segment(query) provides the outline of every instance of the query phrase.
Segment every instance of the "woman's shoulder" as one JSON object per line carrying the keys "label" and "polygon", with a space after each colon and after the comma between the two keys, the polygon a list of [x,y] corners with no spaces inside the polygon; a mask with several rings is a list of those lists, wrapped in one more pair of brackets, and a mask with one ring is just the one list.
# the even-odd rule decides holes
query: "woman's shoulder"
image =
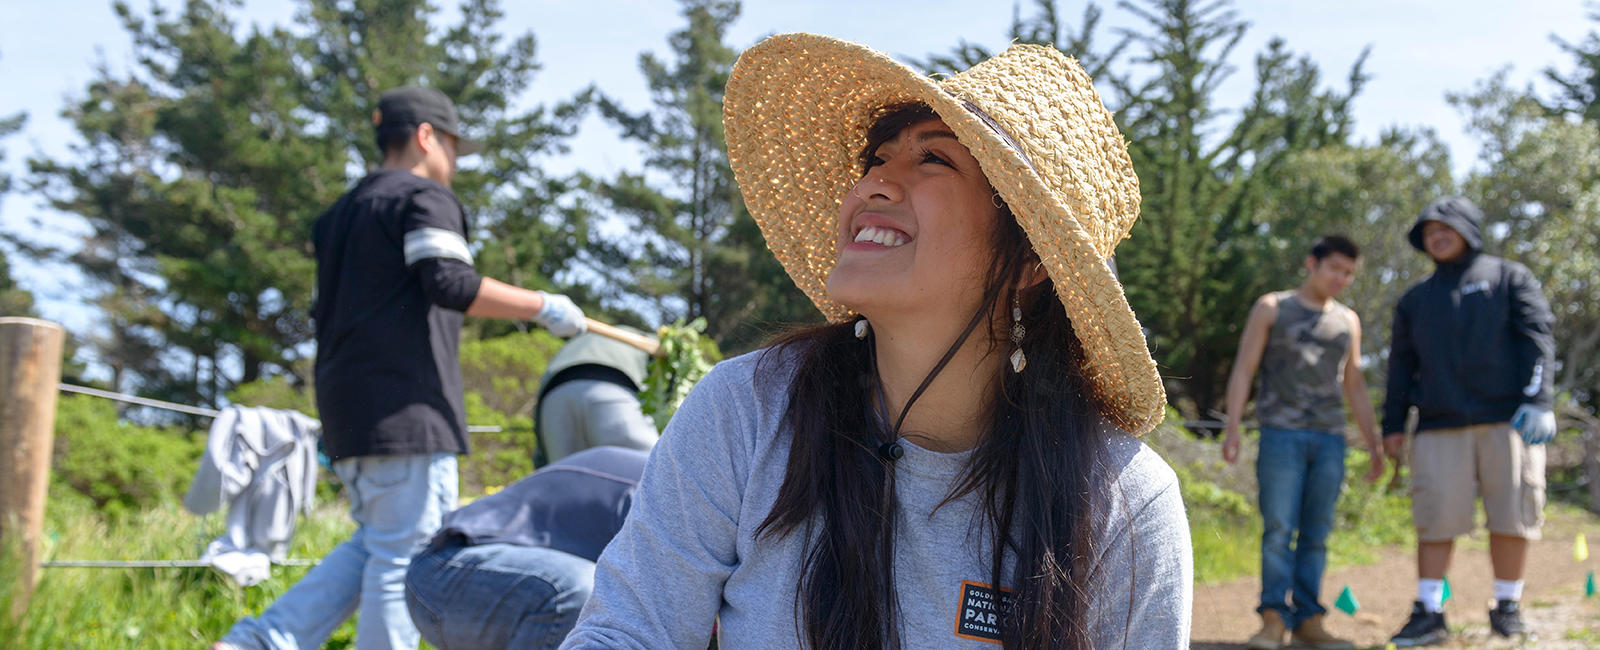
{"label": "woman's shoulder", "polygon": [[761,397],[771,394],[786,395],[799,359],[799,353],[790,346],[762,348],[735,356],[717,363],[695,387],[708,386],[718,391]]}
{"label": "woman's shoulder", "polygon": [[1171,467],[1157,452],[1135,436],[1113,427],[1106,439],[1107,453],[1105,457],[1107,469],[1111,477],[1114,510],[1126,508],[1125,513],[1135,517],[1150,504],[1167,496],[1177,495],[1179,488],[1177,475]]}
{"label": "woman's shoulder", "polygon": [[765,348],[726,359],[716,364],[693,388],[669,423],[663,437],[674,436],[679,429],[692,430],[695,437],[702,437],[713,431],[720,431],[729,441],[741,446],[754,444],[770,437],[771,430],[777,426],[786,407],[795,360],[793,353],[780,348]]}

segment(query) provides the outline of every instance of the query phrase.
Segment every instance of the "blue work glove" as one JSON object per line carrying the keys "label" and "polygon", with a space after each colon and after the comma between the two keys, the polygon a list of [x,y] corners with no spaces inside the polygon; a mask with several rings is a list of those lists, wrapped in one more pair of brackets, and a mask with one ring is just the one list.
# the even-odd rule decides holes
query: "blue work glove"
{"label": "blue work glove", "polygon": [[543,299],[543,305],[540,311],[533,317],[533,321],[559,338],[569,338],[585,332],[587,325],[585,317],[581,310],[566,296],[539,291]]}
{"label": "blue work glove", "polygon": [[1554,438],[1556,431],[1556,420],[1552,410],[1534,404],[1523,404],[1514,414],[1511,421],[1512,428],[1518,431],[1527,444],[1545,444]]}

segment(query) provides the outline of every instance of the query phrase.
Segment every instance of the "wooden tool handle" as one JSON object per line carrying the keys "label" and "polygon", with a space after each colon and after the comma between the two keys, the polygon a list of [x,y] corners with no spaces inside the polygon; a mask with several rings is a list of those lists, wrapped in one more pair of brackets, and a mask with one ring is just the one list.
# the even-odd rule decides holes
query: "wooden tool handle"
{"label": "wooden tool handle", "polygon": [[624,330],[591,318],[586,318],[588,332],[596,334],[633,346],[653,356],[661,356],[660,342],[652,338]]}

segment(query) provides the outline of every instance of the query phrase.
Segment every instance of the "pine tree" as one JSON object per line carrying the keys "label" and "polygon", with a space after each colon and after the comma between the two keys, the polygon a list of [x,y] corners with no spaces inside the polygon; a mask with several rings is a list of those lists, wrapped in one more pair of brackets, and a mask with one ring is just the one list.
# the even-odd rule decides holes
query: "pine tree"
{"label": "pine tree", "polygon": [[[26,119],[26,113],[19,113],[8,117],[0,118],[0,139],[4,139],[20,130],[25,123]],[[4,194],[11,190],[14,181],[12,177],[0,169],[0,194]],[[5,160],[4,150],[0,150],[0,163]]]}
{"label": "pine tree", "polygon": [[640,67],[652,95],[653,110],[634,114],[606,96],[597,101],[602,113],[645,150],[644,170],[625,172],[615,178],[594,183],[595,194],[627,224],[621,235],[595,242],[588,254],[615,304],[641,298],[652,306],[659,320],[707,318],[707,333],[724,349],[743,350],[763,338],[765,327],[785,322],[818,319],[814,309],[785,276],[760,239],[758,228],[745,210],[728,164],[721,114],[724,87],[737,52],[724,43],[726,31],[739,14],[739,3],[731,0],[685,0],[682,8],[688,24],[668,37],[674,59],[665,62],[649,52],[640,56]]}
{"label": "pine tree", "polygon": [[[1218,407],[1241,324],[1257,294],[1276,287],[1285,256],[1260,213],[1264,203],[1284,179],[1281,168],[1293,153],[1346,143],[1351,129],[1349,105],[1366,79],[1363,54],[1350,71],[1345,91],[1324,90],[1318,67],[1304,57],[1295,57],[1281,39],[1274,39],[1255,59],[1255,87],[1245,106],[1235,115],[1216,105],[1219,87],[1235,70],[1229,62],[1248,28],[1228,0],[1122,0],[1116,5],[1142,23],[1141,27],[1115,29],[1113,45],[1102,53],[1095,45],[1102,12],[1089,4],[1077,30],[1063,23],[1055,1],[1037,0],[1035,14],[1014,20],[1009,34],[1014,40],[1055,45],[1089,70],[1129,144],[1129,152],[1141,181],[1142,209],[1128,240],[1117,247],[1116,264],[1127,295],[1146,330],[1162,375],[1170,377],[1168,395],[1193,410]],[[951,54],[930,58],[931,68],[960,69],[989,57],[987,50],[963,42]]]}
{"label": "pine tree", "polygon": [[141,239],[126,234],[140,222],[138,215],[151,187],[161,180],[152,171],[159,159],[147,143],[155,136],[156,100],[138,82],[117,80],[102,66],[81,100],[68,106],[63,115],[74,124],[83,142],[71,145],[74,164],[40,159],[29,160],[32,187],[56,209],[83,217],[90,229],[79,250],[71,253],[30,245],[19,236],[10,234],[37,259],[73,263],[101,291],[87,300],[103,314],[103,334],[89,336],[87,341],[110,371],[110,389],[127,390],[131,384],[172,385],[172,369],[165,367],[159,356],[168,319],[156,305],[158,272],[156,259],[145,252]]}
{"label": "pine tree", "polygon": [[1125,1],[1120,5],[1148,24],[1143,32],[1129,32],[1144,70],[1111,79],[1126,99],[1117,116],[1141,182],[1142,213],[1129,238],[1117,251],[1117,263],[1130,301],[1150,334],[1151,346],[1164,375],[1177,379],[1168,391],[1197,410],[1218,408],[1240,330],[1255,296],[1281,285],[1283,255],[1275,253],[1265,224],[1256,218],[1263,201],[1282,183],[1281,166],[1293,153],[1346,143],[1352,125],[1348,107],[1365,82],[1364,52],[1352,67],[1344,91],[1322,89],[1318,66],[1303,57],[1296,58],[1278,38],[1256,57],[1254,90],[1235,120],[1216,106],[1217,89],[1234,70],[1228,60],[1248,27],[1225,0],[1202,3],[1183,0],[1149,0],[1139,5]]}
{"label": "pine tree", "polygon": [[[1361,247],[1362,259],[1355,280],[1337,300],[1353,309],[1362,320],[1362,352],[1377,360],[1387,355],[1394,307],[1402,293],[1432,271],[1432,265],[1408,243],[1407,235],[1417,214],[1431,201],[1454,191],[1449,152],[1432,131],[1406,132],[1392,129],[1383,133],[1375,144],[1325,147],[1293,153],[1277,175],[1281,180],[1266,197],[1258,211],[1257,222],[1266,225],[1268,239],[1262,253],[1272,259],[1262,263],[1279,270],[1279,277],[1297,277],[1312,241],[1319,236],[1332,233],[1347,235]],[[1370,386],[1384,386],[1385,363],[1369,363],[1366,367]],[[1293,279],[1278,279],[1280,288],[1291,287]]]}
{"label": "pine tree", "polygon": [[[1092,78],[1099,79],[1105,76],[1132,39],[1126,35],[1121,36],[1109,50],[1101,53],[1095,49],[1095,40],[1104,12],[1094,3],[1087,3],[1077,29],[1062,19],[1058,0],[1034,0],[1035,13],[1026,18],[1022,17],[1020,2],[1013,5],[1013,19],[1007,35],[1012,42],[1056,47],[1079,63]],[[918,63],[918,67],[930,72],[950,73],[966,69],[992,57],[995,53],[980,45],[963,40],[948,53],[932,55]]]}
{"label": "pine tree", "polygon": [[[1469,131],[1482,142],[1481,167],[1465,181],[1465,194],[1485,212],[1485,250],[1524,263],[1539,281],[1555,315],[1553,331],[1558,369],[1555,376],[1557,394],[1565,392],[1591,409],[1600,406],[1600,303],[1594,299],[1600,284],[1600,172],[1600,122],[1590,118],[1548,114],[1530,89],[1510,88],[1503,71],[1466,92],[1450,94],[1450,101],[1468,117]],[[1589,47],[1600,47],[1600,41],[1591,41]]]}
{"label": "pine tree", "polygon": [[[4,251],[0,251],[0,316],[35,316],[33,309],[34,301],[32,294],[18,285],[13,278]],[[6,118],[0,118],[0,140],[20,130],[27,116],[20,113]],[[14,179],[0,169],[0,195],[7,193],[11,188]],[[0,162],[4,162],[5,156],[4,149],[0,149]]]}
{"label": "pine tree", "polygon": [[[1545,68],[1543,72],[1545,78],[1555,84],[1558,89],[1556,96],[1543,102],[1545,110],[1576,115],[1600,124],[1600,34],[1591,29],[1580,42],[1571,42],[1552,35],[1551,38],[1562,51],[1571,57],[1575,69],[1563,71],[1553,66]],[[1600,6],[1591,6],[1588,16],[1592,22],[1600,22]]]}
{"label": "pine tree", "polygon": [[33,309],[34,299],[31,293],[17,284],[10,274],[9,264],[4,253],[0,250],[0,317],[13,316],[35,316]]}

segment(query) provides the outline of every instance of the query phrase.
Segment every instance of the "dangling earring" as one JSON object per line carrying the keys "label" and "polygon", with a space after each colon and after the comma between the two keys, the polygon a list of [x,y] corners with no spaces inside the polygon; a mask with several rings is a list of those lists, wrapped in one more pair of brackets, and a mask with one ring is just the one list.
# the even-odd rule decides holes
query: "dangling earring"
{"label": "dangling earring", "polygon": [[1014,292],[1012,310],[1013,326],[1011,332],[1011,339],[1016,348],[1009,358],[1014,373],[1021,373],[1026,365],[1026,358],[1021,345],[1026,333],[1025,328],[1021,322],[1022,316],[1018,294]]}
{"label": "dangling earring", "polygon": [[854,329],[854,334],[857,339],[865,340],[867,337],[869,328],[867,320],[864,318],[860,318],[855,322]]}

